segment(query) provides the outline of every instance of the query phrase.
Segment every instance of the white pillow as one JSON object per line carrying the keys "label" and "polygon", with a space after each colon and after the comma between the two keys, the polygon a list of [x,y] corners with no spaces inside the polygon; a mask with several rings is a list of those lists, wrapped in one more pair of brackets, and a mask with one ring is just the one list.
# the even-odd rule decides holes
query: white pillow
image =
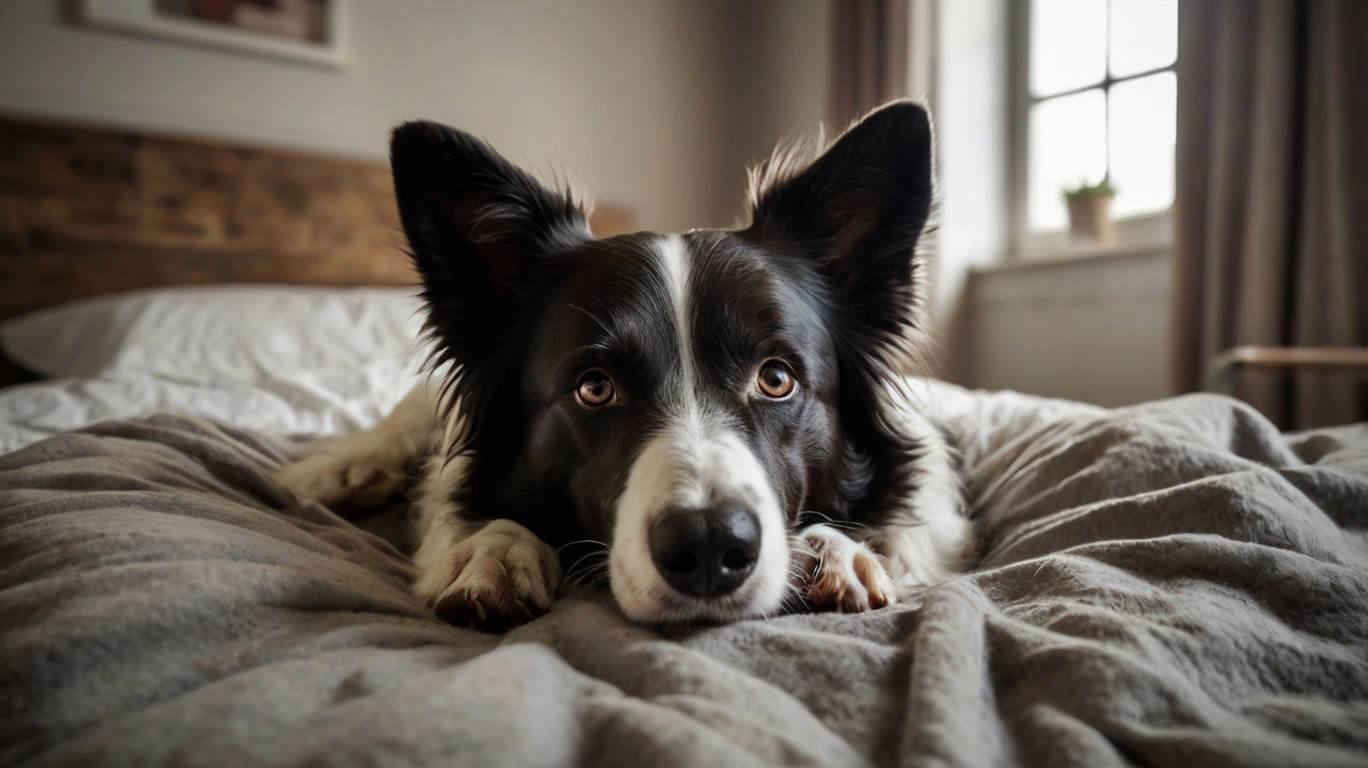
{"label": "white pillow", "polygon": [[113,371],[132,371],[189,383],[228,382],[259,385],[304,372],[335,378],[361,375],[371,363],[406,366],[421,352],[416,343],[421,327],[420,303],[413,288],[368,288],[342,289],[249,285],[232,285],[148,290],[78,301],[0,323],[0,343],[10,360],[41,375],[52,377],[90,377]]}
{"label": "white pillow", "polygon": [[10,451],[46,436],[100,421],[165,411],[209,418],[247,429],[282,434],[328,435],[370,429],[422,380],[427,347],[418,341],[422,317],[414,289],[337,289],[276,286],[219,286],[150,290],[71,303],[0,324],[0,345],[14,362],[53,379],[0,391],[0,452]]}

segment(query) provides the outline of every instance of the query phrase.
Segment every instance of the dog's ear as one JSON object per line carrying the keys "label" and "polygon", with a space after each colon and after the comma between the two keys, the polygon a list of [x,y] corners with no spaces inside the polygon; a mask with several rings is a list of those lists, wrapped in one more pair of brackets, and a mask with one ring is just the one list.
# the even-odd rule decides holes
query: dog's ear
{"label": "dog's ear", "polygon": [[884,105],[851,128],[814,161],[797,169],[780,154],[759,172],[750,202],[752,225],[743,235],[760,242],[773,242],[815,261],[833,283],[835,294],[847,319],[853,323],[849,330],[880,342],[896,341],[916,318],[919,268],[914,259],[916,243],[927,221],[932,199],[932,137],[926,110],[906,100]]}
{"label": "dog's ear", "polygon": [[410,122],[395,129],[391,143],[391,162],[400,216],[415,263],[423,279],[432,323],[454,358],[463,359],[496,341],[499,329],[507,329],[516,302],[536,282],[539,262],[550,248],[590,237],[583,212],[568,196],[548,190],[531,176],[508,162],[482,141],[462,131],[431,122]]}

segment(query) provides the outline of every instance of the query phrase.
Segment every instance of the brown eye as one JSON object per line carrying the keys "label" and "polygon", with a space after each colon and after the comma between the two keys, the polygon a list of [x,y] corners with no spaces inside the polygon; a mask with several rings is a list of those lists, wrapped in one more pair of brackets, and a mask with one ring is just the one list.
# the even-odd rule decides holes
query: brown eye
{"label": "brown eye", "polygon": [[581,405],[587,408],[598,408],[612,403],[615,399],[616,394],[614,384],[605,372],[596,369],[587,372],[581,376],[577,386],[577,398]]}
{"label": "brown eye", "polygon": [[796,385],[796,381],[791,371],[786,364],[777,360],[771,360],[762,365],[757,377],[757,386],[762,393],[771,398],[783,398],[792,393]]}

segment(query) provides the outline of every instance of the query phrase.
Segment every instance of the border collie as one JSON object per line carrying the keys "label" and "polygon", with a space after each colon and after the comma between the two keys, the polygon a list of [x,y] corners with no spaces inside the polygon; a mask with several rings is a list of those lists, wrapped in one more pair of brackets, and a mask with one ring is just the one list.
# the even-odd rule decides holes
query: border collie
{"label": "border collie", "polygon": [[752,173],[746,228],[593,238],[584,211],[568,193],[550,190],[467,133],[426,121],[403,124],[392,135],[392,166],[402,223],[422,281],[435,365],[452,373],[408,396],[386,420],[367,433],[317,443],[278,476],[292,490],[330,505],[376,504],[407,486],[410,471],[421,468],[414,500],[419,537],[415,593],[451,623],[507,626],[550,610],[570,555],[588,546],[624,615],[643,624],[767,617],[795,604],[853,612],[889,605],[905,588],[928,584],[964,568],[972,539],[946,440],[907,392],[900,370],[919,348],[924,267],[915,251],[932,203],[932,135],[927,113],[912,102],[894,102],[869,114],[824,150],[781,150]]}

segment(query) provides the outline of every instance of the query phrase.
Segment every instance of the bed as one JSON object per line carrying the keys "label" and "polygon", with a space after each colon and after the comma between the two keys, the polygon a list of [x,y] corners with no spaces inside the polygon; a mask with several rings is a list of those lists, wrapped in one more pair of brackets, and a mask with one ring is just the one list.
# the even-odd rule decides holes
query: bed
{"label": "bed", "polygon": [[1368,424],[1285,435],[1237,400],[1197,395],[1117,410],[917,380],[917,398],[943,422],[961,451],[967,496],[983,543],[980,566],[875,612],[794,614],[728,625],[650,629],[627,624],[601,590],[570,586],[551,614],[501,635],[447,626],[407,594],[411,567],[403,501],[349,519],[287,491],[270,474],[302,438],[366,428],[423,376],[413,289],[230,285],[141,280],[144,289],[44,307],[0,324],[0,343],[15,366],[39,378],[0,391],[0,763],[7,765],[1030,765],[1368,765]]}

